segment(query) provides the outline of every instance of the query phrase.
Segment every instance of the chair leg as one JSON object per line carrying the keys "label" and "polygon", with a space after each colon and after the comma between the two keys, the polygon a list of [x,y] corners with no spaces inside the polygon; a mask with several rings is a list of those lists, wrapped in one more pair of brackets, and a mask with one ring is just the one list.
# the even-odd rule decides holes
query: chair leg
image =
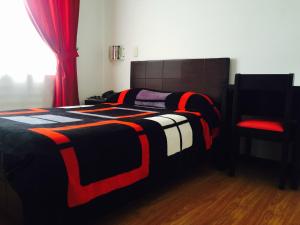
{"label": "chair leg", "polygon": [[294,147],[293,145],[292,156],[292,160],[291,177],[291,188],[295,190],[299,189],[298,188],[299,183],[300,165],[300,147],[299,143],[295,143]]}
{"label": "chair leg", "polygon": [[234,177],[236,173],[236,168],[237,160],[239,152],[240,141],[240,137],[236,135],[233,135],[231,143],[230,154],[230,161],[229,176]]}
{"label": "chair leg", "polygon": [[284,141],[282,145],[281,163],[281,168],[280,175],[279,186],[278,184],[279,189],[285,189],[285,186],[287,178],[287,169],[288,165],[289,147],[289,142],[285,141]]}

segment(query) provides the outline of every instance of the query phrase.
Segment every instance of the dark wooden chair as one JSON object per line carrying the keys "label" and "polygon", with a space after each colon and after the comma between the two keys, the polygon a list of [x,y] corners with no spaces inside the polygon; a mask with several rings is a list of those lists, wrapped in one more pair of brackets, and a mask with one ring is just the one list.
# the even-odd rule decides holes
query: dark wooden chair
{"label": "dark wooden chair", "polygon": [[275,141],[279,141],[282,143],[281,168],[279,182],[279,188],[284,190],[287,177],[287,172],[289,152],[289,144],[291,140],[289,120],[291,119],[292,93],[293,80],[294,74],[236,74],[233,98],[232,121],[232,144],[230,170],[230,175],[235,175],[236,161],[239,155],[240,139],[241,135],[246,138],[246,153],[250,155],[251,151],[251,139],[254,138]]}

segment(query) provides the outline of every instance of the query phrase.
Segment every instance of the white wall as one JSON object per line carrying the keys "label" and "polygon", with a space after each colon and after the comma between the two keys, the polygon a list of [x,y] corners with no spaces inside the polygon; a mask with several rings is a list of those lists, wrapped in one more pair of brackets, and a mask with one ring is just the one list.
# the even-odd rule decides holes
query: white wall
{"label": "white wall", "polygon": [[103,91],[103,59],[104,47],[103,36],[106,31],[104,21],[104,7],[103,9],[104,1],[102,0],[82,0],[80,3],[80,10],[78,30],[77,45],[79,49],[79,54],[78,61],[78,80],[79,96],[81,103],[88,97],[94,95],[100,95]]}
{"label": "white wall", "polygon": [[[300,38],[300,0],[294,0],[204,0],[105,0],[105,22],[106,26],[104,51],[105,57],[104,87],[119,90],[129,88],[130,60],[137,60],[215,57],[228,57],[232,58],[231,69],[231,83],[236,72],[245,73],[283,73],[294,72],[296,76],[295,83],[300,86],[300,46],[299,42]],[[107,58],[108,47],[113,44],[120,44],[125,46],[126,58],[124,62],[111,63]],[[133,54],[135,46],[139,48],[139,55],[136,59]]]}

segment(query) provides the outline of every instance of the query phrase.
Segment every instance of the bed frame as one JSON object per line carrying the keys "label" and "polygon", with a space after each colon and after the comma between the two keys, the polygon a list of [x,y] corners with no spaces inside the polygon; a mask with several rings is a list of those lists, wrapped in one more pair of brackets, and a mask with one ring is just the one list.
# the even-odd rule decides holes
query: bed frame
{"label": "bed frame", "polygon": [[[146,88],[164,91],[192,91],[205,93],[214,99],[219,106],[224,109],[225,105],[224,100],[226,97],[226,92],[228,85],[229,76],[230,58],[211,58],[209,59],[189,59],[167,60],[139,61],[135,61],[131,62],[131,88]],[[1,217],[4,215],[9,218],[10,223],[7,225],[16,224],[18,225],[23,224],[23,215],[22,202],[16,193],[5,179],[0,170],[0,222],[2,222]],[[221,110],[224,112],[227,110]]]}

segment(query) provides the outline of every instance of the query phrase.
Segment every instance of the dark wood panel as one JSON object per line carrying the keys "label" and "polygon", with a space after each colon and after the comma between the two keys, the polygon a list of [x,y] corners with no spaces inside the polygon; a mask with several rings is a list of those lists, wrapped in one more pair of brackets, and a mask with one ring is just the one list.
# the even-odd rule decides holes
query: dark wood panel
{"label": "dark wood panel", "polygon": [[170,61],[165,61],[164,66],[163,73],[163,77],[166,78],[181,78],[182,70],[182,61],[180,60],[174,60]]}
{"label": "dark wood panel", "polygon": [[[293,89],[293,97],[292,99],[293,103],[292,110],[293,118],[299,120],[300,118],[300,86],[294,86]],[[226,107],[228,111],[227,112],[228,115],[231,115],[231,111],[233,94],[234,85],[229,85],[227,91],[227,107]],[[269,102],[269,107],[276,111],[278,106],[276,97],[274,97],[272,102]],[[231,119],[227,118],[228,123]],[[259,105],[254,106],[257,107],[259,107]]]}
{"label": "dark wood panel", "polygon": [[136,62],[132,62],[131,67],[132,68],[134,68],[134,70],[131,70],[131,72],[132,76],[133,76],[137,79],[141,78],[145,78],[146,74],[146,62],[142,62],[138,63]]}
{"label": "dark wood panel", "polygon": [[137,88],[142,88],[146,86],[146,79],[136,78],[138,79],[136,79],[132,81],[132,85]]}
{"label": "dark wood panel", "polygon": [[161,61],[152,61],[154,62],[150,62],[146,63],[146,78],[161,78],[161,75],[163,71],[163,62]]}
{"label": "dark wood panel", "polygon": [[144,87],[151,89],[162,89],[163,84],[162,79],[146,79],[146,86]]}

